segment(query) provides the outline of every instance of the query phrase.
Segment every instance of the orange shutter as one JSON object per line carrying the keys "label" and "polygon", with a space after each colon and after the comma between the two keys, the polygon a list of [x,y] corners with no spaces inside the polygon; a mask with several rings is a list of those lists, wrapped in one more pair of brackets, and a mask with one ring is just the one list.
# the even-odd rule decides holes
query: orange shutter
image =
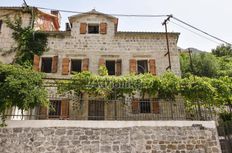
{"label": "orange shutter", "polygon": [[58,67],[58,56],[53,56],[52,61],[52,73],[56,73],[57,71],[57,67],[58,69],[57,65]]}
{"label": "orange shutter", "polygon": [[156,63],[155,59],[150,59],[149,62],[150,72],[152,75],[156,75]]}
{"label": "orange shutter", "polygon": [[63,58],[62,63],[62,74],[64,75],[68,75],[69,73],[69,62],[70,62],[69,58]]}
{"label": "orange shutter", "polygon": [[153,108],[152,106],[153,110],[153,113],[158,114],[159,114],[160,110],[159,102],[157,100],[153,100],[152,103]]}
{"label": "orange shutter", "polygon": [[116,76],[120,76],[122,72],[121,73],[122,69],[122,63],[121,59],[120,59],[116,61]]}
{"label": "orange shutter", "polygon": [[87,30],[87,24],[85,23],[80,23],[80,34],[86,34]]}
{"label": "orange shutter", "polygon": [[69,101],[67,100],[62,100],[61,103],[61,119],[67,119],[69,116]]}
{"label": "orange shutter", "polygon": [[89,60],[90,59],[87,58],[83,59],[82,63],[83,61],[82,67],[82,71],[88,71],[89,67]]}
{"label": "orange shutter", "polygon": [[105,66],[105,62],[104,58],[100,58],[99,61],[99,68],[101,66]]}
{"label": "orange shutter", "polygon": [[40,56],[36,55],[34,55],[33,68],[35,71],[40,71],[40,66],[39,68],[40,64]]}
{"label": "orange shutter", "polygon": [[107,23],[100,23],[100,33],[103,34],[107,34]]}
{"label": "orange shutter", "polygon": [[130,59],[129,63],[130,61],[129,65],[130,67],[129,71],[130,69],[130,73],[136,73],[137,72],[136,69],[136,59]]}
{"label": "orange shutter", "polygon": [[137,99],[133,99],[132,102],[131,107],[132,105],[132,113],[137,114],[135,113],[139,113],[139,100]]}
{"label": "orange shutter", "polygon": [[48,117],[48,111],[47,107],[41,106],[39,108],[39,119],[47,119]]}

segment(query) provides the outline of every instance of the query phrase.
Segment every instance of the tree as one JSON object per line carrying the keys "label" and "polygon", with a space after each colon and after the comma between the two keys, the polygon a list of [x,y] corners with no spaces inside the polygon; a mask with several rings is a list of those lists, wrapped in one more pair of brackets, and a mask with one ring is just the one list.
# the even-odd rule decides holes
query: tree
{"label": "tree", "polygon": [[4,114],[6,110],[13,107],[17,107],[21,110],[28,110],[31,108],[33,108],[39,104],[43,106],[48,106],[49,102],[47,96],[47,92],[45,88],[43,87],[43,83],[42,79],[43,75],[40,73],[36,72],[29,67],[24,67],[17,65],[10,65],[0,64],[0,113],[2,116],[3,122],[5,117]]}
{"label": "tree", "polygon": [[228,56],[232,57],[232,46],[230,45],[226,45],[222,44],[222,45],[216,47],[216,49],[212,49],[212,54],[213,54],[218,57],[227,56]]}
{"label": "tree", "polygon": [[210,53],[196,53],[192,54],[192,69],[190,63],[190,59],[188,53],[182,53],[180,57],[181,57],[180,62],[181,60],[181,64],[182,76],[185,77],[189,75],[187,74],[192,74],[203,77],[216,77],[218,74],[219,67],[218,60],[215,56]]}

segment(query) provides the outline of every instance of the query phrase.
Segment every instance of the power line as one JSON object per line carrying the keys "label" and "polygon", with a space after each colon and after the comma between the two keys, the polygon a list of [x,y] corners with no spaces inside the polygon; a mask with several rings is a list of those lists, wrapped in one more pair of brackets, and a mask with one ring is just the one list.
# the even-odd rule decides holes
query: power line
{"label": "power line", "polygon": [[189,24],[190,23],[186,23],[186,22],[179,19],[173,16],[172,17],[172,18],[179,22],[188,26],[192,28],[205,34],[206,35],[210,36],[211,37],[224,43],[230,45],[232,45],[232,44],[226,41],[219,38],[208,33],[194,26]]}
{"label": "power line", "polygon": [[23,0],[25,6],[28,7],[28,5],[26,1],[27,0]]}
{"label": "power line", "polygon": [[[107,14],[110,15],[115,16],[130,17],[166,17],[170,15],[145,15],[131,14]],[[84,12],[74,11],[68,10],[56,9],[50,8],[40,7],[32,6],[40,9],[49,10],[56,10],[61,12],[70,13],[86,14],[90,14],[88,12]]]}
{"label": "power line", "polygon": [[207,38],[207,37],[200,34],[196,32],[194,32],[194,31],[187,28],[183,26],[172,21],[169,21],[174,24],[175,24],[175,25],[180,27],[195,34],[195,35],[199,35],[198,36],[206,39],[219,45],[220,45],[220,43],[211,39]]}

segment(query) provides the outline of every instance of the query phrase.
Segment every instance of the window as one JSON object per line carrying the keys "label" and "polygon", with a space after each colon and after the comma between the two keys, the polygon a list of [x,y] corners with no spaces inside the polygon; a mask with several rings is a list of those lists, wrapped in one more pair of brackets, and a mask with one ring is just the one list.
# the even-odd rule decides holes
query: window
{"label": "window", "polygon": [[54,100],[50,101],[49,116],[49,118],[59,118],[61,114],[61,101],[57,100]]}
{"label": "window", "polygon": [[52,58],[42,58],[42,60],[41,71],[47,73],[51,73],[52,67]]}
{"label": "window", "polygon": [[140,113],[151,113],[151,102],[148,100],[140,100]]}
{"label": "window", "polygon": [[138,74],[143,74],[148,72],[148,64],[147,60],[138,60],[137,63],[137,70]]}
{"label": "window", "polygon": [[71,73],[76,72],[81,72],[82,70],[82,60],[80,60],[72,59],[71,62]]}
{"label": "window", "polygon": [[99,32],[99,24],[89,24],[88,27],[88,33],[91,34],[98,34]]}
{"label": "window", "polygon": [[3,21],[1,19],[0,21],[0,31],[1,33],[2,25]]}
{"label": "window", "polygon": [[115,75],[115,61],[106,61],[106,67],[108,71],[108,74],[111,75]]}

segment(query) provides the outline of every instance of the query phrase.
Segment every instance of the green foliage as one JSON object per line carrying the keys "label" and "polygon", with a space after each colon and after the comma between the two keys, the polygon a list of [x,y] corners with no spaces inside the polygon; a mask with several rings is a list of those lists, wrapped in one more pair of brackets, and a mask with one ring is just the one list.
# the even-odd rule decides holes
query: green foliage
{"label": "green foliage", "polygon": [[172,73],[171,72],[168,72],[164,73],[164,74],[160,76],[160,81],[161,83],[159,87],[159,91],[158,95],[160,99],[161,98],[167,100],[175,100],[175,96],[179,94],[180,81],[181,81],[179,77],[178,77]]}
{"label": "green foliage", "polygon": [[6,110],[15,106],[22,110],[30,110],[28,109],[33,108],[37,105],[40,104],[44,106],[48,106],[47,92],[43,86],[42,78],[43,76],[42,74],[34,71],[29,67],[27,68],[17,65],[8,65],[0,64],[0,114],[4,114]]}
{"label": "green foliage", "polygon": [[8,27],[13,30],[12,37],[16,42],[17,43],[17,47],[13,49],[16,51],[15,62],[16,63],[21,65],[25,62],[28,61],[31,63],[33,62],[33,58],[34,54],[41,55],[46,50],[47,44],[47,35],[44,33],[39,32],[35,32],[31,26],[23,27],[22,25],[22,21],[21,16],[15,16],[14,20],[12,22],[9,18],[5,21]]}
{"label": "green foliage", "polygon": [[217,78],[223,76],[228,76],[232,77],[232,57],[228,56],[217,57],[214,55],[210,53],[196,53],[192,55],[193,71],[190,65],[190,61],[189,54],[187,53],[181,53],[180,56],[180,64],[183,78],[184,77],[186,77],[191,74],[203,77]]}
{"label": "green foliage", "polygon": [[216,94],[216,90],[210,83],[210,79],[208,78],[192,76],[190,76],[183,79],[182,80],[180,84],[180,92],[183,97],[188,101],[192,103],[201,102],[207,103],[208,104],[213,102]]}
{"label": "green foliage", "polygon": [[212,49],[212,54],[214,54],[216,56],[220,57],[224,56],[228,56],[232,57],[232,46],[230,45],[226,45],[222,44],[222,45],[216,47],[216,49]]}
{"label": "green foliage", "polygon": [[194,72],[192,73],[198,76],[211,77],[216,77],[217,75],[218,67],[218,63],[216,57],[209,53],[201,53],[197,54],[193,54],[192,58],[193,62],[192,61],[193,65],[193,70]]}
{"label": "green foliage", "polygon": [[106,67],[107,66],[100,66],[100,68],[98,70],[98,74],[101,76],[107,76],[108,75],[108,71]]}
{"label": "green foliage", "polygon": [[227,76],[232,77],[232,57],[228,56],[224,56],[222,57],[218,57],[219,68],[218,72],[218,76]]}

